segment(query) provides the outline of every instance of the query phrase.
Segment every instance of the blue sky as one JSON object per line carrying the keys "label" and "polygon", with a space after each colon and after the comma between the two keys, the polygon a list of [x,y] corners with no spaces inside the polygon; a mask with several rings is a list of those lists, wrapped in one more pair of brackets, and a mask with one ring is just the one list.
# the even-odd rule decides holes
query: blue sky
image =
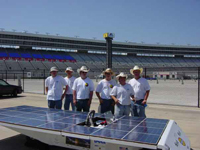
{"label": "blue sky", "polygon": [[200,45],[200,0],[0,0],[0,28],[4,28],[8,30],[16,29],[18,31],[26,30],[33,33],[36,31],[43,34],[47,32],[54,35],[57,33],[63,36],[73,37],[77,35],[82,38],[92,38],[94,37],[100,40],[103,40],[103,33],[108,32],[113,32],[116,36],[115,41],[125,42],[126,40],[130,42],[140,42],[142,41],[146,43],[154,44],[158,42],[161,44],[170,44],[174,43],[178,45],[185,45],[189,44],[194,45]]}

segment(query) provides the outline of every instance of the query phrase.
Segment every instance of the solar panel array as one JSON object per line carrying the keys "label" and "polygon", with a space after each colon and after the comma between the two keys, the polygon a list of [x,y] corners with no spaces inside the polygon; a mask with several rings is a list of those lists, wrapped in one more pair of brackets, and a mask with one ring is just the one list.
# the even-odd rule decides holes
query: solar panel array
{"label": "solar panel array", "polygon": [[[87,113],[83,112],[77,112],[60,110],[29,106],[19,106],[13,107],[8,108],[0,109],[0,122],[13,124],[16,125],[25,126],[47,130],[59,131],[76,134],[100,137],[112,139],[122,140],[126,141],[143,143],[150,144],[157,144],[161,136],[164,131],[169,120],[148,118],[143,118],[123,116],[116,121],[109,124],[105,127],[100,129],[100,128],[87,127],[83,126],[77,125],[79,123],[84,122],[87,117]],[[103,115],[99,114],[95,114],[95,117],[104,117]]]}

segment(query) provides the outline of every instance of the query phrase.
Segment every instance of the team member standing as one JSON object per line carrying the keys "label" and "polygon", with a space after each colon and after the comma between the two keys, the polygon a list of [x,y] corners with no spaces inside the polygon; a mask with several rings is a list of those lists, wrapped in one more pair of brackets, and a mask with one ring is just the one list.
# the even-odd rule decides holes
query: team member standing
{"label": "team member standing", "polygon": [[103,74],[105,77],[105,79],[101,80],[98,84],[96,90],[96,94],[99,100],[101,108],[101,113],[106,113],[104,112],[111,111],[114,115],[114,105],[115,103],[113,99],[111,98],[110,93],[112,89],[116,84],[116,81],[112,79],[112,77],[114,74],[114,72],[109,68],[107,69],[103,72]]}
{"label": "team member standing", "polygon": [[[61,109],[62,107],[62,101],[66,94],[68,88],[67,83],[63,77],[56,74],[58,74],[58,69],[56,67],[52,67],[50,70],[51,76],[50,76],[45,80],[45,84],[47,96],[48,103],[48,107],[51,108]],[[63,94],[63,88],[65,85],[65,90]]]}
{"label": "team member standing", "polygon": [[118,76],[115,77],[119,80],[119,84],[118,84],[112,89],[111,94],[110,94],[113,99],[114,100],[116,105],[115,106],[115,116],[122,116],[124,115],[129,116],[130,112],[131,104],[131,98],[134,99],[134,92],[132,87],[127,82],[126,84],[127,75],[125,73],[121,72]]}
{"label": "team member standing", "polygon": [[146,117],[145,110],[145,105],[147,102],[148,97],[150,92],[150,87],[148,81],[140,76],[142,73],[143,69],[138,67],[139,66],[135,66],[134,68],[130,70],[130,72],[133,76],[134,74],[134,78],[129,81],[129,83],[132,87],[135,94],[135,102],[132,102],[131,106],[132,111],[131,112],[132,116]]}
{"label": "team member standing", "polygon": [[64,108],[65,110],[69,110],[70,105],[71,103],[71,107],[73,111],[75,111],[75,107],[73,101],[73,89],[72,91],[73,84],[76,78],[73,76],[73,71],[71,67],[67,67],[65,73],[66,71],[67,77],[65,77],[65,79],[68,85],[68,88],[65,99]]}
{"label": "team member standing", "polygon": [[89,112],[91,103],[92,101],[93,93],[94,89],[94,85],[92,81],[88,76],[87,78],[87,72],[88,74],[89,70],[86,66],[82,66],[81,68],[76,71],[79,73],[80,77],[75,80],[73,86],[73,101],[77,111],[81,111],[83,110],[85,112]]}

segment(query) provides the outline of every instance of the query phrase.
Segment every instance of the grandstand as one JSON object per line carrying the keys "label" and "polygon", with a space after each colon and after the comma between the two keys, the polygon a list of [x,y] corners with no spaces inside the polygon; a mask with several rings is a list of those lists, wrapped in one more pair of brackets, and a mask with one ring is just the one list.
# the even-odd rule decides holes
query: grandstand
{"label": "grandstand", "polygon": [[[88,66],[93,74],[94,75],[98,75],[102,70],[106,68],[106,42],[103,40],[93,40],[77,38],[73,38],[54,36],[34,34],[0,31],[0,71],[17,71],[24,70],[28,71],[41,70],[49,70],[53,66],[57,66],[60,70],[64,70],[67,66],[71,66],[75,70],[81,66],[84,65]],[[165,68],[190,67],[200,67],[200,47],[192,46],[161,45],[154,45],[133,43],[113,42],[113,68],[115,72],[123,71],[129,73],[129,69],[133,67],[134,65],[138,65],[144,68],[156,68],[161,69]]]}

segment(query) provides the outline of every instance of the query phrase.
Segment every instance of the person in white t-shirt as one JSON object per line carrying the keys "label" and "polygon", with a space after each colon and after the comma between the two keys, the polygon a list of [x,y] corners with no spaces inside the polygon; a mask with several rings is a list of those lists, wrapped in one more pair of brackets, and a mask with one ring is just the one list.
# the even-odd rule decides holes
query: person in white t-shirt
{"label": "person in white t-shirt", "polygon": [[115,102],[115,116],[122,116],[124,115],[129,116],[130,112],[131,104],[131,102],[134,98],[134,93],[133,89],[130,84],[126,83],[126,80],[128,76],[124,73],[122,72],[116,77],[119,81],[119,85],[118,83],[112,90],[110,94],[113,99]]}
{"label": "person in white t-shirt", "polygon": [[96,94],[99,100],[101,111],[101,113],[104,113],[110,111],[114,114],[114,107],[115,103],[113,99],[111,98],[110,93],[112,89],[116,84],[116,81],[112,79],[112,77],[114,74],[114,72],[109,68],[107,69],[103,72],[103,74],[105,77],[105,79],[101,80],[98,84],[96,90]]}
{"label": "person in white t-shirt", "polygon": [[71,67],[67,67],[65,73],[66,71],[67,77],[65,77],[65,79],[68,85],[68,88],[65,99],[64,108],[65,110],[69,110],[70,105],[71,103],[71,107],[74,112],[75,110],[75,106],[73,102],[73,89],[72,91],[73,84],[76,78],[73,76],[73,69]]}
{"label": "person in white t-shirt", "polygon": [[[48,77],[45,81],[45,85],[47,96],[48,103],[48,107],[51,108],[61,109],[62,107],[62,101],[64,98],[66,94],[68,88],[67,83],[63,77],[58,75],[57,76],[58,70],[56,67],[52,67],[50,70],[51,76]],[[63,94],[63,91],[63,87],[65,87],[65,90]]]}
{"label": "person in white t-shirt", "polygon": [[75,107],[76,105],[76,110],[79,111],[89,112],[91,103],[92,102],[94,87],[93,81],[88,77],[87,76],[87,72],[88,74],[89,70],[86,66],[82,66],[81,68],[76,71],[80,74],[80,77],[75,80],[73,86],[73,100]]}
{"label": "person in white t-shirt", "polygon": [[139,66],[135,66],[134,68],[130,70],[130,72],[133,76],[134,74],[134,78],[129,81],[129,83],[132,87],[135,94],[135,102],[132,102],[131,107],[131,111],[132,109],[131,114],[133,116],[146,117],[145,110],[145,105],[147,104],[147,100],[149,96],[150,91],[150,87],[148,81],[140,76],[142,73],[143,69],[138,67]]}

